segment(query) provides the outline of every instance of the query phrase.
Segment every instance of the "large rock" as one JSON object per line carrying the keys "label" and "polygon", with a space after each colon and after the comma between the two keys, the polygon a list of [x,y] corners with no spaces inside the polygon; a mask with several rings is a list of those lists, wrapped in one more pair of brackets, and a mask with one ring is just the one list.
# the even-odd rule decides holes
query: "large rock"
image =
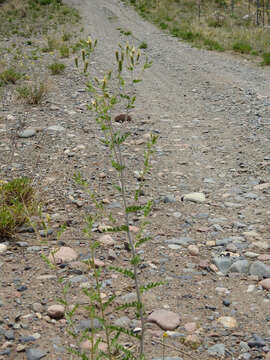
{"label": "large rock", "polygon": [[60,250],[54,251],[52,251],[49,256],[49,260],[54,264],[59,264],[73,261],[77,259],[78,255],[76,252],[76,251],[69,247],[64,246],[59,249]]}
{"label": "large rock", "polygon": [[233,263],[229,269],[229,272],[233,272],[247,274],[249,273],[249,261],[247,260],[239,260],[234,263]]}
{"label": "large rock", "polygon": [[249,269],[249,270],[250,275],[255,275],[259,277],[260,279],[265,278],[270,278],[270,266],[267,265],[260,261],[254,261],[256,262],[252,263]]}
{"label": "large rock", "polygon": [[161,310],[156,310],[151,313],[148,317],[147,319],[149,322],[153,322],[155,323],[161,328],[166,331],[167,330],[174,330],[179,326],[180,322],[180,317],[178,314],[168,310],[160,309]]}
{"label": "large rock", "polygon": [[221,343],[219,343],[214,345],[210,347],[209,347],[207,351],[210,355],[220,357],[224,357],[225,353],[225,345]]}
{"label": "large rock", "polygon": [[268,279],[265,279],[259,282],[259,286],[260,284],[264,289],[269,290],[270,290],[270,278],[266,278]]}
{"label": "large rock", "polygon": [[225,274],[227,273],[233,262],[233,259],[230,257],[214,257],[213,262],[217,267],[219,271],[220,271]]}
{"label": "large rock", "polygon": [[50,317],[54,319],[60,319],[64,317],[65,309],[66,308],[62,305],[58,304],[54,305],[49,306],[47,312]]}
{"label": "large rock", "polygon": [[194,193],[190,193],[182,196],[182,200],[190,201],[193,202],[197,203],[201,203],[205,202],[206,198],[204,193],[198,192],[192,192]]}
{"label": "large rock", "polygon": [[27,360],[39,360],[45,357],[47,354],[46,352],[38,348],[31,348],[26,350],[26,356]]}

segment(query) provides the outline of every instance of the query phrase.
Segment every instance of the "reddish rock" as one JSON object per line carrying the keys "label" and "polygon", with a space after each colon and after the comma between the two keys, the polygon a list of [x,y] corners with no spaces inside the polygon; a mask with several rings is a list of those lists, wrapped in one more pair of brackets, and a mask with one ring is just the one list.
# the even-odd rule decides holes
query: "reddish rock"
{"label": "reddish rock", "polygon": [[98,267],[104,267],[105,265],[106,264],[102,261],[98,259],[94,259],[95,266]]}
{"label": "reddish rock", "polygon": [[137,226],[130,225],[129,228],[130,231],[136,233],[140,230]]}
{"label": "reddish rock", "polygon": [[160,310],[156,310],[149,315],[147,320],[150,322],[154,322],[155,323],[161,328],[166,331],[167,330],[174,330],[179,326],[180,322],[180,316],[176,313],[166,310],[162,309]]}
{"label": "reddish rock", "polygon": [[258,256],[258,260],[263,261],[269,261],[270,259],[270,254],[262,254]]}
{"label": "reddish rock", "polygon": [[260,284],[264,289],[269,290],[270,290],[270,278],[266,278],[268,279],[265,279],[259,282],[259,286]]}
{"label": "reddish rock", "polygon": [[105,235],[100,236],[100,238],[98,239],[100,243],[106,246],[110,246],[115,244],[115,242],[111,236],[107,234],[103,234]]}
{"label": "reddish rock", "polygon": [[48,314],[50,318],[56,319],[60,319],[64,317],[65,309],[63,305],[53,305],[49,306],[49,307],[47,311],[47,315]]}
{"label": "reddish rock", "polygon": [[76,252],[76,251],[69,247],[63,246],[64,247],[60,247],[59,250],[55,251],[52,251],[49,256],[49,260],[54,264],[59,264],[73,261],[77,259],[78,255]]}
{"label": "reddish rock", "polygon": [[207,269],[209,266],[210,265],[208,260],[200,260],[199,265],[198,264],[199,268],[203,269]]}
{"label": "reddish rock", "polygon": [[[86,340],[80,344],[81,350],[88,351],[90,351],[92,347],[91,341],[90,340]],[[106,343],[102,342],[101,341],[98,345],[99,350],[105,352],[107,352],[108,348]]]}

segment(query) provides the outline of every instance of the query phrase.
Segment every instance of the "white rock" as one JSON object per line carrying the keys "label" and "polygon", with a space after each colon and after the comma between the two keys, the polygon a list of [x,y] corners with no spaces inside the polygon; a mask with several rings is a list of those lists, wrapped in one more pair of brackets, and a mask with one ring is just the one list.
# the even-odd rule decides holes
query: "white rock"
{"label": "white rock", "polygon": [[190,194],[183,195],[182,200],[185,200],[197,203],[201,203],[205,202],[206,198],[204,193],[199,192],[196,192],[192,193],[188,193]]}
{"label": "white rock", "polygon": [[8,247],[6,247],[8,246],[4,244],[0,244],[0,254],[2,254],[6,252]]}
{"label": "white rock", "polygon": [[222,316],[224,317],[220,317],[217,321],[223,325],[224,327],[229,328],[233,328],[237,327],[237,322],[235,318],[227,316]]}

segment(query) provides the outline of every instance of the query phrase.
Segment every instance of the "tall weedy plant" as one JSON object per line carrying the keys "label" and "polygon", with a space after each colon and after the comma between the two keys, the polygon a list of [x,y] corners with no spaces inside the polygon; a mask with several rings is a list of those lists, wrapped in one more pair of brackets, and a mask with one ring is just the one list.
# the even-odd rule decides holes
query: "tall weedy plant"
{"label": "tall weedy plant", "polygon": [[[135,92],[135,85],[142,81],[143,72],[152,65],[150,61],[136,48],[128,43],[124,46],[120,45],[115,53],[116,68],[104,73],[102,80],[91,76],[88,71],[89,58],[97,45],[97,41],[89,39],[83,43],[84,47],[80,59],[75,58],[75,65],[79,69],[82,61],[82,68],[87,80],[86,85],[92,98],[88,109],[94,113],[103,136],[100,140],[108,150],[108,158],[112,167],[115,171],[115,178],[116,182],[113,186],[116,192],[120,193],[122,201],[124,216],[117,219],[107,211],[102,201],[98,201],[98,196],[80,174],[75,175],[76,182],[83,186],[89,194],[91,199],[95,205],[95,213],[87,215],[87,224],[85,231],[90,240],[91,259],[88,263],[94,273],[95,287],[91,289],[84,289],[84,293],[89,297],[89,304],[87,308],[90,319],[99,318],[105,333],[105,340],[95,335],[93,329],[90,335],[85,333],[80,341],[86,338],[91,342],[91,360],[105,357],[112,360],[116,353],[121,353],[123,359],[145,359],[144,342],[145,326],[142,294],[146,291],[161,284],[157,282],[142,284],[140,277],[140,267],[142,263],[139,253],[140,246],[152,238],[146,235],[146,228],[153,203],[151,199],[142,204],[140,198],[146,175],[151,170],[150,159],[158,137],[152,134],[145,148],[142,168],[137,173],[136,182],[131,190],[127,183],[127,177],[129,168],[122,149],[131,133],[114,122],[115,112],[120,110],[124,113],[120,116],[123,122],[130,119],[130,111],[135,108],[136,97]],[[117,307],[114,304],[115,296],[111,296],[108,300],[104,301],[101,291],[102,270],[98,266],[95,258],[96,250],[100,244],[93,237],[93,226],[101,219],[106,219],[110,224],[101,228],[101,232],[125,232],[130,256],[130,263],[128,268],[124,268],[115,266],[110,268],[132,280],[136,290],[136,301],[130,302]],[[141,323],[140,333],[136,334],[131,330],[117,326],[111,324],[107,317],[107,308],[114,305],[116,310],[134,308],[137,316]],[[119,338],[122,333],[139,339],[139,349],[135,353],[122,346]],[[131,232],[130,225],[131,214],[141,215],[137,233]],[[74,352],[83,359],[87,359],[85,353]],[[69,312],[67,316],[71,325],[73,312]],[[105,348],[100,346],[101,342],[105,342]],[[129,195],[133,192],[133,196]],[[75,333],[71,332],[75,337]]]}

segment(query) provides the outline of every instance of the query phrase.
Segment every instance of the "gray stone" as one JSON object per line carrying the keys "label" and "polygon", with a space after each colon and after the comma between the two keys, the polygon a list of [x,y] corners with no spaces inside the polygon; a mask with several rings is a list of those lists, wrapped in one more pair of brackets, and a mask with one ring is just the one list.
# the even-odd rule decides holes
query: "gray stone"
{"label": "gray stone", "polygon": [[216,257],[213,259],[213,263],[218,267],[219,271],[220,271],[225,274],[226,273],[227,273],[233,262],[233,259],[230,257]]}
{"label": "gray stone", "polygon": [[129,293],[125,295],[122,296],[118,299],[121,304],[124,303],[129,303],[137,300],[137,297],[136,292],[132,292],[130,293]]}
{"label": "gray stone", "polygon": [[87,276],[83,275],[79,275],[77,276],[72,277],[68,280],[72,283],[85,282],[86,282],[90,279]]}
{"label": "gray stone", "polygon": [[120,317],[120,318],[115,320],[114,323],[114,325],[121,327],[126,328],[130,327],[131,321],[127,316],[122,316],[124,317]]}
{"label": "gray stone", "polygon": [[217,239],[216,242],[216,246],[223,246],[227,245],[232,242],[232,239],[230,238],[225,238],[223,239]]}
{"label": "gray stone", "polygon": [[59,125],[51,125],[53,126],[49,126],[47,129],[47,131],[54,132],[61,132],[65,131],[65,128]]}
{"label": "gray stone", "polygon": [[41,313],[44,309],[42,305],[43,304],[38,303],[34,303],[33,302],[32,307],[35,312]]}
{"label": "gray stone", "polygon": [[243,195],[243,196],[248,199],[251,199],[256,200],[258,198],[257,194],[250,192]]}
{"label": "gray stone", "polygon": [[251,349],[250,348],[246,342],[242,341],[239,343],[239,347],[240,346],[242,352],[247,352]]}
{"label": "gray stone", "polygon": [[4,335],[6,339],[10,341],[15,340],[15,338],[14,331],[12,330],[7,330],[9,331],[5,331]]}
{"label": "gray stone", "polygon": [[29,128],[24,130],[19,134],[20,139],[21,138],[27,138],[32,137],[36,135],[36,130],[32,128]]}
{"label": "gray stone", "polygon": [[27,247],[28,245],[28,243],[23,241],[20,241],[16,242],[16,245],[20,247]]}
{"label": "gray stone", "polygon": [[44,358],[47,354],[46,352],[38,348],[31,348],[26,350],[26,354],[27,360],[38,360]]}
{"label": "gray stone", "polygon": [[234,263],[233,263],[229,269],[230,272],[234,272],[239,273],[248,274],[249,270],[249,261],[247,260],[239,260]]}
{"label": "gray stone", "polygon": [[221,343],[217,343],[219,344],[216,344],[208,348],[207,352],[211,355],[215,356],[222,357],[225,355],[225,345]]}
{"label": "gray stone", "polygon": [[165,243],[169,244],[173,244],[178,245],[186,246],[192,243],[194,243],[194,240],[192,238],[188,237],[182,237],[178,238],[172,238],[168,240],[165,240]]}
{"label": "gray stone", "polygon": [[41,237],[47,237],[47,236],[52,234],[53,232],[53,230],[51,229],[48,229],[44,230],[40,230],[39,233]]}
{"label": "gray stone", "polygon": [[258,261],[254,261],[256,262],[252,263],[249,269],[250,276],[251,275],[256,275],[260,278],[270,278],[270,266],[263,263],[264,262]]}
{"label": "gray stone", "polygon": [[102,325],[98,319],[94,318],[95,319],[87,319],[79,321],[79,323],[77,327],[76,326],[76,331],[78,332],[83,331],[87,329],[87,330],[91,331],[91,329],[98,329],[102,327]]}
{"label": "gray stone", "polygon": [[26,251],[29,252],[37,252],[42,251],[42,247],[40,246],[32,246],[28,247]]}

